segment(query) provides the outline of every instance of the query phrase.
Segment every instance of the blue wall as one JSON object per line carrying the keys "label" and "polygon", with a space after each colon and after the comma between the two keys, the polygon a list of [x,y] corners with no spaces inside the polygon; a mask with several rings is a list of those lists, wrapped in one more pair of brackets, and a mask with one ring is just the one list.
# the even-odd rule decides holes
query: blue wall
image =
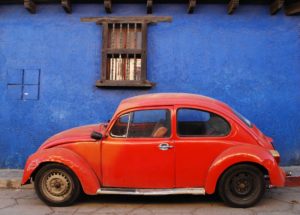
{"label": "blue wall", "polygon": [[[62,130],[76,126],[104,121],[110,118],[121,99],[136,95],[157,92],[189,92],[207,95],[222,100],[238,110],[249,118],[264,132],[275,139],[275,145],[281,153],[283,164],[300,164],[300,16],[288,17],[281,12],[275,16],[269,16],[267,6],[240,6],[234,15],[228,17],[225,5],[199,5],[193,15],[186,14],[186,5],[159,5],[154,7],[154,15],[173,15],[173,23],[160,23],[149,27],[148,38],[148,79],[158,84],[150,90],[127,90],[99,89],[93,86],[100,76],[101,42],[101,27],[93,23],[81,23],[79,18],[90,16],[105,16],[103,5],[73,5],[74,12],[70,15],[65,14],[59,5],[39,5],[37,14],[31,15],[21,6],[0,6],[0,89],[2,93],[0,97],[0,168],[22,168],[28,155],[35,151],[46,138]],[[18,90],[10,89],[11,80],[20,78],[18,71],[25,71],[26,79],[36,79],[29,71],[40,71],[40,90],[39,100],[17,100]],[[114,15],[145,15],[145,5],[113,5]],[[37,98],[34,89],[28,97]]]}

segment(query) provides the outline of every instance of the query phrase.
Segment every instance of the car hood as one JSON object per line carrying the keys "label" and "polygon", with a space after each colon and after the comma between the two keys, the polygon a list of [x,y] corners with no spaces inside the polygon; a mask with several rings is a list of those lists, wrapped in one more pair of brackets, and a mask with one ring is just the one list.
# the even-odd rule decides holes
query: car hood
{"label": "car hood", "polygon": [[39,150],[42,149],[52,148],[53,147],[64,144],[76,142],[95,142],[96,140],[91,138],[90,136],[93,130],[101,133],[104,134],[106,125],[105,123],[100,123],[102,124],[94,124],[83,126],[77,127],[70,129],[66,130],[55,135],[46,140],[40,147]]}

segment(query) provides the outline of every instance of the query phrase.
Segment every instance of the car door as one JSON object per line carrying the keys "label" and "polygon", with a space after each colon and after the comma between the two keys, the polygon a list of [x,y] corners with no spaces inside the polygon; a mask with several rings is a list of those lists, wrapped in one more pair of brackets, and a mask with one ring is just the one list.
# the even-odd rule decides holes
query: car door
{"label": "car door", "polygon": [[134,110],[127,113],[121,114],[111,127],[108,136],[102,142],[102,180],[103,186],[108,187],[131,188],[171,188],[175,186],[175,177],[174,173],[175,169],[175,157],[172,136],[171,119],[172,107],[166,107]]}
{"label": "car door", "polygon": [[225,150],[233,144],[232,137],[232,131],[230,123],[226,119],[215,113],[195,107],[186,107],[176,106],[176,135],[175,139],[176,151],[176,187],[204,187],[206,177],[210,166],[214,160],[221,152]]}

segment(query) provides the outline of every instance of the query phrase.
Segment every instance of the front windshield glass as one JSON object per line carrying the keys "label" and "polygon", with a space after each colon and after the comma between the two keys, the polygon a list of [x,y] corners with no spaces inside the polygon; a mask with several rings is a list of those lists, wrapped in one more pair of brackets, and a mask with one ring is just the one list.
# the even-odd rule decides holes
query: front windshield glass
{"label": "front windshield glass", "polygon": [[249,127],[252,127],[252,123],[246,118],[241,114],[235,110],[233,109],[234,114],[241,120]]}

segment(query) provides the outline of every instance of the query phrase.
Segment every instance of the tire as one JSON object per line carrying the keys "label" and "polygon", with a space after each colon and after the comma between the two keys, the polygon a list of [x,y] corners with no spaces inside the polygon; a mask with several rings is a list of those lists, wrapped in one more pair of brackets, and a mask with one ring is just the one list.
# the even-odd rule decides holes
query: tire
{"label": "tire", "polygon": [[61,207],[62,206],[68,206],[74,203],[78,198],[81,192],[81,186],[79,181],[75,174],[67,167],[63,165],[59,164],[48,164],[40,169],[37,173],[34,180],[34,186],[37,194],[40,199],[48,205],[51,206]]}
{"label": "tire", "polygon": [[222,175],[220,180],[218,184],[218,191],[220,196],[226,204],[232,207],[245,208],[250,207],[256,204],[262,197],[265,191],[266,186],[265,184],[264,175],[261,170],[256,167],[252,165],[244,164],[239,164],[230,168]]}

